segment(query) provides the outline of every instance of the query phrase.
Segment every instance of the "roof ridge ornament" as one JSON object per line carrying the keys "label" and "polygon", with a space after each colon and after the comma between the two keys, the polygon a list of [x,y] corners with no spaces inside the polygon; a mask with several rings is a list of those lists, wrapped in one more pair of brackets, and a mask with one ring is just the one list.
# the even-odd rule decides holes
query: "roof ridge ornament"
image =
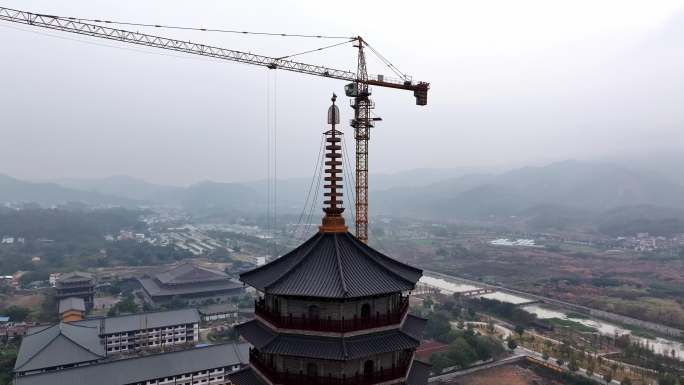
{"label": "roof ridge ornament", "polygon": [[326,176],[323,179],[328,183],[323,186],[327,190],[324,194],[325,197],[324,204],[328,206],[322,209],[325,213],[319,231],[323,233],[347,233],[347,228],[342,213],[344,212],[343,201],[337,197],[343,197],[343,192],[337,189],[342,189],[343,185],[337,183],[343,180],[341,167],[342,165],[342,156],[340,143],[342,133],[336,129],[336,125],[340,123],[339,109],[335,103],[337,96],[333,93],[331,100],[332,104],[328,110],[328,122],[331,126],[331,129],[323,133],[326,137],[326,144],[325,165],[329,167],[325,169]]}

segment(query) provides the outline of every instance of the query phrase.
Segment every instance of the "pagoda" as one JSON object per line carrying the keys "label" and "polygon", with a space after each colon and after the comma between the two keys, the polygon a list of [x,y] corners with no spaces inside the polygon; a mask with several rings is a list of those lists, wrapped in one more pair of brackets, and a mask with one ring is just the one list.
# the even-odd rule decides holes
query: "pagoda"
{"label": "pagoda", "polygon": [[364,385],[387,384],[425,385],[430,365],[413,359],[427,320],[408,314],[409,296],[423,272],[386,256],[365,244],[348,232],[343,215],[342,189],[341,132],[335,129],[339,121],[339,111],[333,94],[332,105],[328,111],[328,122],[332,127],[326,133],[325,214],[318,233],[290,252],[266,265],[241,274],[240,279],[257,290],[259,296],[255,304],[255,319],[237,326],[240,335],[251,344],[249,368],[230,376],[235,385],[273,385]]}

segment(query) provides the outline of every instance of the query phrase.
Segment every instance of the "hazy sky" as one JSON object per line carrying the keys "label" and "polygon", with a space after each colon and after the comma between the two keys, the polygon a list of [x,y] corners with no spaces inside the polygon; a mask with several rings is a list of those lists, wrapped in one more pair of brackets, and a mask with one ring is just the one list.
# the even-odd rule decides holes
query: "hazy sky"
{"label": "hazy sky", "polygon": [[[375,88],[376,113],[384,119],[371,133],[370,172],[389,172],[424,167],[481,167],[535,164],[570,158],[594,158],[626,153],[672,150],[684,146],[684,1],[410,1],[305,1],[47,0],[0,0],[1,6],[51,14],[151,23],[264,31],[344,35],[361,35],[402,70],[432,84],[428,107],[417,107],[410,92]],[[207,179],[226,181],[261,179],[266,176],[266,149],[267,85],[276,83],[271,98],[277,105],[277,144],[280,176],[311,176],[331,92],[343,95],[343,82],[225,62],[221,62],[0,22],[0,69],[3,79],[0,94],[0,172],[23,178],[87,177],[126,174],[161,183],[186,184]],[[330,43],[329,41],[137,29],[141,31],[193,40],[277,57]],[[347,47],[299,57],[301,61],[354,70],[355,49]],[[390,74],[379,62],[371,60],[368,72]],[[343,123],[352,115],[346,98],[341,98]]]}

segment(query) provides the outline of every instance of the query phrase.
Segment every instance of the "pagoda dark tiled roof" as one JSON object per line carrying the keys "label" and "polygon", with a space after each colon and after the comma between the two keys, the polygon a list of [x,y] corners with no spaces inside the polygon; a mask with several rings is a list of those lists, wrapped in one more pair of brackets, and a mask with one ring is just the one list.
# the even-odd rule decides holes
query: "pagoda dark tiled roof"
{"label": "pagoda dark tiled roof", "polygon": [[419,317],[409,314],[402,325],[402,331],[409,335],[417,340],[422,340],[423,336],[423,332],[426,326],[428,320],[424,318]]}
{"label": "pagoda dark tiled roof", "polygon": [[271,263],[241,274],[240,279],[247,284],[261,291],[272,294],[332,298],[352,298],[412,290],[422,274],[422,270],[407,265],[388,257],[364,244],[349,233],[325,233],[319,232],[297,248]]}
{"label": "pagoda dark tiled roof", "polygon": [[412,364],[411,369],[409,373],[405,382],[406,385],[422,385],[427,384],[430,372],[432,366],[428,363],[423,362],[418,360],[414,360]]}
{"label": "pagoda dark tiled roof", "polygon": [[346,360],[365,357],[372,355],[407,349],[415,349],[419,344],[419,339],[414,338],[403,329],[397,329],[348,337],[329,337],[309,336],[290,334],[278,334],[272,331],[258,321],[254,320],[237,326],[241,335],[260,351],[273,354],[335,360]]}

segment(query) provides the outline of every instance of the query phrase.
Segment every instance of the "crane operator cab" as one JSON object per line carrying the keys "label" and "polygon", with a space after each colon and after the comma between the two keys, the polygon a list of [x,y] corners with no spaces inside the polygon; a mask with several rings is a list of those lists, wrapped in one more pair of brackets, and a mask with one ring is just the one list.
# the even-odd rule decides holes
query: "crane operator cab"
{"label": "crane operator cab", "polygon": [[[359,88],[359,84],[355,82],[354,82],[346,84],[344,88],[346,97],[357,97],[362,96],[364,95],[360,95]],[[370,96],[371,92],[369,87],[368,86],[367,91],[365,96]]]}

